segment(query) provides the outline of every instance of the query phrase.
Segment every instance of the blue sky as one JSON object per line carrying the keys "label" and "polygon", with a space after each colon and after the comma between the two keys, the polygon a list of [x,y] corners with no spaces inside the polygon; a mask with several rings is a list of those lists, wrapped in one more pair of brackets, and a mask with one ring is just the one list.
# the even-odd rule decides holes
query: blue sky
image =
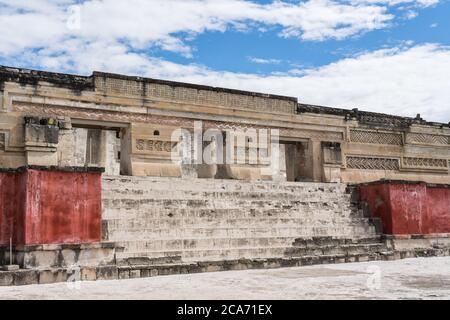
{"label": "blue sky", "polygon": [[357,107],[361,109],[410,116],[420,113],[428,120],[449,122],[450,115],[450,0],[293,0],[289,1],[249,0],[131,0],[127,1],[105,0],[0,0],[0,26],[7,31],[0,34],[0,64],[4,65],[89,75],[95,70],[128,74],[294,96],[303,102],[349,108]]}
{"label": "blue sky", "polygon": [[[265,74],[273,72],[286,72],[296,66],[311,67],[318,67],[366,51],[372,51],[386,47],[396,46],[412,41],[416,44],[433,43],[450,44],[450,2],[446,1],[430,7],[417,10],[417,17],[410,19],[405,18],[408,10],[397,9],[402,5],[391,8],[388,12],[397,13],[400,17],[388,28],[363,33],[341,40],[330,39],[326,41],[306,41],[302,42],[295,38],[287,39],[280,38],[277,34],[281,29],[274,26],[270,32],[261,33],[257,30],[252,30],[248,32],[241,32],[230,30],[224,33],[216,32],[202,34],[189,43],[197,50],[192,58],[188,58],[162,50],[156,50],[154,53],[175,62],[185,64],[193,62],[206,65],[212,69],[240,72],[255,72]],[[250,58],[258,58],[269,60],[275,60],[274,63],[259,64],[252,62]],[[271,1],[254,1],[261,3],[268,3]]]}

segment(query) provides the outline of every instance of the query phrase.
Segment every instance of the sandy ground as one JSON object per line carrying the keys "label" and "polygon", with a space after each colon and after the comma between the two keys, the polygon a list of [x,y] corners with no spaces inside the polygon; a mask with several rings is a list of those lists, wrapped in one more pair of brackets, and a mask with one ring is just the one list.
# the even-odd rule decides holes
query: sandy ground
{"label": "sandy ground", "polygon": [[338,299],[450,299],[450,256],[441,258],[430,258],[412,259],[390,262],[375,262],[317,266],[268,270],[256,270],[169,276],[143,279],[51,284],[53,285],[36,285],[20,287],[0,287],[0,299],[144,299],[149,300],[158,299],[187,299],[191,300],[204,299],[220,300],[225,299]]}

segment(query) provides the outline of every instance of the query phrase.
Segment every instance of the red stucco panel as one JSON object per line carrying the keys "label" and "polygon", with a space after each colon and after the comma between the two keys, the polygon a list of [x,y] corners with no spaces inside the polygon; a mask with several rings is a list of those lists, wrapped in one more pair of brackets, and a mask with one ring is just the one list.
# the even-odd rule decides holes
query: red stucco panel
{"label": "red stucco panel", "polygon": [[99,242],[101,238],[101,172],[69,172],[42,170],[27,170],[20,173],[0,173],[0,244],[9,244],[9,236],[13,235],[14,244],[30,245],[41,244],[88,243]]}
{"label": "red stucco panel", "polygon": [[450,233],[450,188],[446,185],[430,185],[420,182],[415,183],[398,181],[382,181],[380,182],[364,184],[359,187],[361,201],[366,201],[373,216],[381,218],[383,227],[384,234],[405,235],[416,235],[429,234]]}
{"label": "red stucco panel", "polygon": [[360,187],[360,198],[368,204],[370,210],[374,217],[381,218],[382,226],[385,233],[392,233],[393,231],[392,217],[390,213],[391,211],[390,204],[391,206],[389,190],[389,185],[383,184],[377,184],[370,187]]}
{"label": "red stucco panel", "polygon": [[427,188],[428,208],[428,219],[427,221],[428,233],[450,233],[450,188],[429,187]]}
{"label": "red stucco panel", "polygon": [[0,245],[5,244],[9,244],[11,237],[14,243],[23,243],[25,235],[24,230],[24,221],[26,200],[26,180],[27,178],[25,173],[6,173],[0,172]]}
{"label": "red stucco panel", "polygon": [[394,183],[389,185],[391,210],[391,216],[393,228],[392,229],[393,234],[424,234],[428,233],[426,222],[427,217],[428,205],[427,195],[426,188],[427,190],[426,184],[400,184]]}

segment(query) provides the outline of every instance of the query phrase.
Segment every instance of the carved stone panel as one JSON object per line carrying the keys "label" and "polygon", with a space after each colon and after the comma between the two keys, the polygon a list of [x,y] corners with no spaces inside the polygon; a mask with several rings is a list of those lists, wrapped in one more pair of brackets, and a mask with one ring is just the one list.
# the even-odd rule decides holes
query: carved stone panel
{"label": "carved stone panel", "polygon": [[406,142],[410,144],[416,144],[437,145],[449,145],[450,143],[450,136],[438,135],[434,134],[414,133],[408,133],[406,136]]}
{"label": "carved stone panel", "polygon": [[394,145],[401,146],[403,143],[402,138],[402,134],[391,132],[393,133],[379,132],[359,130],[350,130],[350,141],[352,142],[372,144],[381,144]]}
{"label": "carved stone panel", "polygon": [[186,102],[201,105],[210,105],[254,110],[268,112],[277,112],[294,114],[297,106],[295,99],[288,99],[270,96],[267,97],[255,94],[243,94],[219,89],[195,87],[161,83],[145,80],[140,81],[132,79],[127,79],[107,77],[96,77],[95,81],[96,89],[109,94],[123,95],[135,97],[143,97],[151,99],[158,99],[170,101],[175,101]]}
{"label": "carved stone panel", "polygon": [[181,176],[181,168],[179,150],[180,145],[179,141],[172,141],[172,133],[178,128],[174,127],[137,124],[133,124],[131,130],[129,137],[131,145],[129,158],[126,154],[121,155],[127,158],[128,165],[127,172],[128,174],[140,176],[166,176],[177,177]]}
{"label": "carved stone panel", "polygon": [[368,157],[356,156],[347,156],[346,158],[347,168],[351,169],[372,170],[399,170],[400,168],[399,159],[389,158]]}
{"label": "carved stone panel", "polygon": [[141,139],[136,139],[135,142],[135,149],[137,153],[171,153],[176,147],[178,143],[169,141],[155,140],[147,139],[143,138]]}
{"label": "carved stone panel", "polygon": [[408,168],[416,168],[429,169],[444,170],[448,170],[448,163],[447,159],[442,159],[424,158],[408,157],[404,157],[403,160],[403,167]]}
{"label": "carved stone panel", "polygon": [[164,136],[156,137],[152,136],[134,135],[132,142],[132,153],[138,155],[143,155],[147,157],[164,158],[169,160],[173,156],[178,154],[178,145],[179,143],[175,141],[171,141],[171,137]]}

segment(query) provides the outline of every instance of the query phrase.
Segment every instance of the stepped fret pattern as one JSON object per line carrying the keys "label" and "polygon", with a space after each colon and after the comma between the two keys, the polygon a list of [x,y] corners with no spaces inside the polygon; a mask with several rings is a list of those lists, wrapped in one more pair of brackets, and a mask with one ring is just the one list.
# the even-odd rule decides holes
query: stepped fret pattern
{"label": "stepped fret pattern", "polygon": [[438,145],[449,145],[450,143],[450,138],[449,136],[439,135],[430,134],[416,133],[408,133],[406,137],[407,143],[413,144],[417,144]]}
{"label": "stepped fret pattern", "polygon": [[347,167],[351,169],[375,170],[399,170],[400,166],[399,165],[399,159],[382,158],[368,157],[363,157],[347,156],[346,159]]}
{"label": "stepped fret pattern", "polygon": [[359,143],[378,144],[382,144],[402,146],[403,142],[402,135],[397,133],[388,133],[376,132],[357,130],[350,130],[350,141]]}
{"label": "stepped fret pattern", "polygon": [[422,158],[405,157],[403,158],[404,164],[404,165],[408,167],[421,168],[423,167],[428,168],[432,168],[448,170],[448,161],[445,159]]}

